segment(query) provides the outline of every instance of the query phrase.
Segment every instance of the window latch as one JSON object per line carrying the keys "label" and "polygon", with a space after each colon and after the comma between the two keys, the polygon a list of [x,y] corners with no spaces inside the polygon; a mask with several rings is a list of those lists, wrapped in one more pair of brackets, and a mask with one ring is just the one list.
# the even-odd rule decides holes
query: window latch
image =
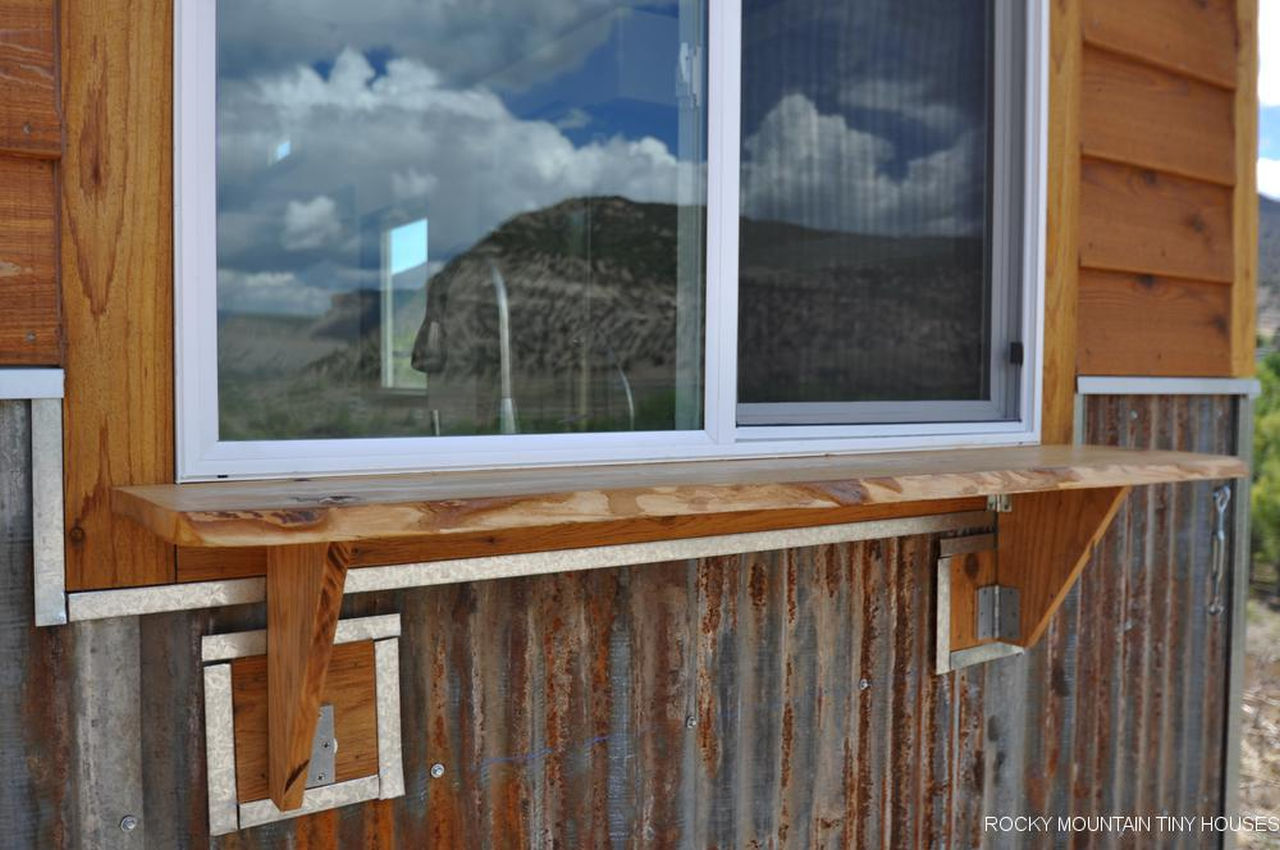
{"label": "window latch", "polygon": [[1010,343],[1009,352],[1009,359],[1011,363],[1016,366],[1022,366],[1024,362],[1024,347],[1022,341],[1015,341]]}

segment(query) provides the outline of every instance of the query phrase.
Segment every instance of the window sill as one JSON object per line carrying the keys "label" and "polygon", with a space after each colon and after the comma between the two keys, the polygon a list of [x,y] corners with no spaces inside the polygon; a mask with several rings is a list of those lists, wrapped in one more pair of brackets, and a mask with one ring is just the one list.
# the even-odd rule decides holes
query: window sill
{"label": "window sill", "polygon": [[[769,517],[786,513],[790,526],[850,521],[849,513],[923,501],[1241,477],[1247,474],[1246,466],[1234,457],[1087,446],[1033,446],[1025,447],[786,458],[448,472],[311,479],[138,486],[115,489],[113,507],[167,541],[185,547],[253,547],[388,540],[432,545],[451,535],[497,534],[558,528],[620,532],[619,523],[680,524],[685,518],[720,518],[725,521],[706,533],[734,533],[770,527]],[[555,534],[542,538],[543,550],[557,548]]]}

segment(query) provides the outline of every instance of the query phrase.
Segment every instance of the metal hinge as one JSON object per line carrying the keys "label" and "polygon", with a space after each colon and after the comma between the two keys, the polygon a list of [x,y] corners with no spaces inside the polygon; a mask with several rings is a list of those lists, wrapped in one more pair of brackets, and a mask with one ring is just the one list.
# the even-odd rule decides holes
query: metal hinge
{"label": "metal hinge", "polygon": [[1010,513],[1012,510],[1012,499],[1011,494],[1003,494],[989,495],[987,498],[987,509],[989,512],[1002,513]]}
{"label": "metal hinge", "polygon": [[977,621],[976,635],[980,640],[1016,641],[1020,636],[1020,594],[1017,588],[1009,586],[991,585],[977,589]]}
{"label": "metal hinge", "polygon": [[332,704],[324,704],[320,708],[311,754],[306,788],[313,788],[333,784],[338,743],[335,735],[334,712]]}
{"label": "metal hinge", "polygon": [[701,46],[682,41],[680,48],[677,73],[676,93],[679,104],[685,109],[695,109],[701,106],[703,98],[703,86],[704,72],[703,51]]}

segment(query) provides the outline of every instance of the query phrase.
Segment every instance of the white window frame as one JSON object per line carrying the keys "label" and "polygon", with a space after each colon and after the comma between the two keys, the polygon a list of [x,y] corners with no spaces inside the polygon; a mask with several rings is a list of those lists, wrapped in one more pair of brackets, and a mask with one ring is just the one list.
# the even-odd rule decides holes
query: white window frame
{"label": "white window frame", "polygon": [[[739,425],[737,419],[737,318],[740,122],[741,0],[718,0],[711,5],[708,33],[708,181],[706,245],[704,428],[680,431],[243,441],[223,441],[218,438],[216,223],[216,0],[177,0],[175,11],[175,351],[177,478],[184,481],[468,468],[712,459],[1033,444],[1040,442],[1046,217],[1048,32],[1047,0],[1026,2],[1021,246],[1019,275],[1024,284],[1019,322],[1025,362],[1018,372],[1018,414],[1016,419],[834,425]],[[1008,190],[996,176],[995,194]],[[1025,0],[995,0],[997,7]],[[995,138],[1007,137],[996,123]]]}

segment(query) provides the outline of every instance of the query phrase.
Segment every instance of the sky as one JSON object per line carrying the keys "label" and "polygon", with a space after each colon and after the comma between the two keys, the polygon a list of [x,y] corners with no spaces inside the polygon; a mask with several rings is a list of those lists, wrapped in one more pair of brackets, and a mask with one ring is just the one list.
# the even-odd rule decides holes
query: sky
{"label": "sky", "polygon": [[1261,193],[1275,199],[1280,199],[1280,0],[1260,0],[1259,13],[1259,91],[1260,109],[1259,134],[1258,188]]}

